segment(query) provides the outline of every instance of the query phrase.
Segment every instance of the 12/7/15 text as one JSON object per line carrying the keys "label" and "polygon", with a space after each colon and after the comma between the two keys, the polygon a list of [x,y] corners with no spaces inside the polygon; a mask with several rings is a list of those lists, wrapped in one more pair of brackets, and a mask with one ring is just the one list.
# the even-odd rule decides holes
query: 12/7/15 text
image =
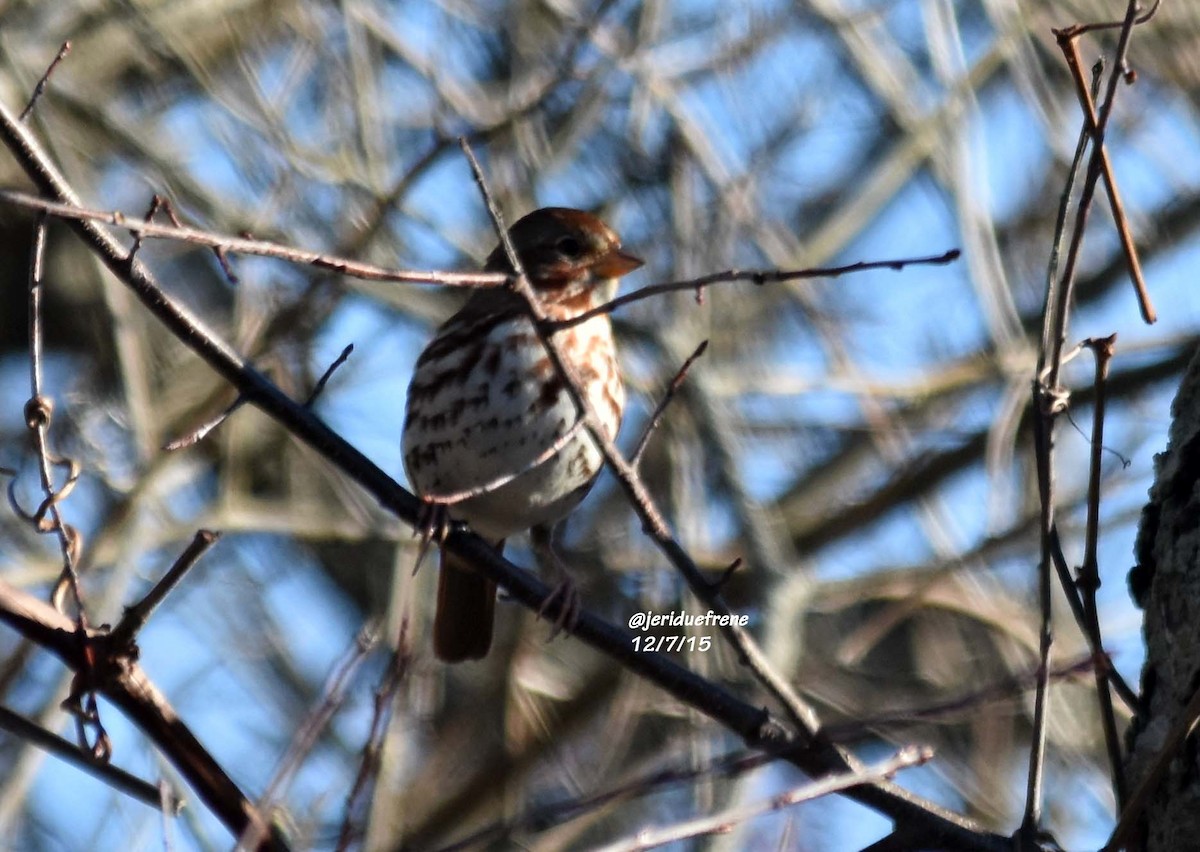
{"label": "12/7/15 text", "polygon": [[635,652],[654,652],[667,653],[689,651],[698,651],[703,652],[709,650],[712,644],[711,637],[707,635],[697,636],[667,635],[663,636],[635,636],[631,638]]}

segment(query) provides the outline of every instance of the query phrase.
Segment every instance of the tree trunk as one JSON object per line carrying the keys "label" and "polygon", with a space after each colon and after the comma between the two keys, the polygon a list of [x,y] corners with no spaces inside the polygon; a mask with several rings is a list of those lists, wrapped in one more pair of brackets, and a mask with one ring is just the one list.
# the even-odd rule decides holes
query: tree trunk
{"label": "tree trunk", "polygon": [[[1130,732],[1129,789],[1137,790],[1154,767],[1157,756],[1171,738],[1171,730],[1181,723],[1200,681],[1200,488],[1200,352],[1191,362],[1172,407],[1173,418],[1167,450],[1157,457],[1155,481],[1142,516],[1136,549],[1137,563],[1129,577],[1131,591],[1138,605],[1144,609],[1144,631],[1147,656],[1143,671],[1141,701]],[[1193,738],[1189,737],[1174,751],[1152,793],[1133,844],[1152,851],[1194,848],[1200,835],[1200,766]]]}

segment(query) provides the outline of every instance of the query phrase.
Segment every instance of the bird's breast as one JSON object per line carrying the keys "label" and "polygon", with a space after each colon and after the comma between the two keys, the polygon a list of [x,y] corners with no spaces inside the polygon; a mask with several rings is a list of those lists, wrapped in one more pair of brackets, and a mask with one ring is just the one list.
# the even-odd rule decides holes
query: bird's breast
{"label": "bird's breast", "polygon": [[[555,448],[579,420],[576,406],[562,378],[528,318],[522,316],[491,325],[480,338],[448,328],[426,349],[436,351],[438,356],[420,359],[410,387],[403,439],[404,462],[414,488],[424,497],[443,497],[483,488],[490,493],[462,503],[458,514],[476,526],[500,533],[516,521],[535,516],[534,523],[550,522],[556,512],[585,490],[602,466],[602,455],[586,430],[578,428],[570,440]],[[606,314],[557,332],[555,338],[610,439],[617,434],[626,395],[614,351],[611,325]],[[507,515],[518,504],[527,510],[514,519]],[[446,343],[447,335],[458,334],[456,345]]]}

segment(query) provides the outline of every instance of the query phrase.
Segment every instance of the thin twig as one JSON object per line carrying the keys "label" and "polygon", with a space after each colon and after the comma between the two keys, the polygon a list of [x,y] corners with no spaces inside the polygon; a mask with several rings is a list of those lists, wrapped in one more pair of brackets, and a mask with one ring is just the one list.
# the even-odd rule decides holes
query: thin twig
{"label": "thin twig", "polygon": [[[285,792],[304,761],[344,700],[354,674],[377,644],[377,631],[369,624],[359,632],[353,644],[334,667],[326,683],[319,700],[311,709],[297,729],[287,750],[277,763],[276,770],[256,804],[259,813],[266,815],[272,812],[276,800]],[[260,823],[250,823],[234,847],[238,850],[256,850],[262,840],[265,827]]]}
{"label": "thin twig", "polygon": [[629,460],[630,465],[636,469],[640,467],[640,463],[649,443],[651,436],[659,424],[667,408],[682,385],[691,366],[706,352],[709,341],[705,339],[684,362],[675,375],[650,418],[636,447]]}
{"label": "thin twig", "polygon": [[73,743],[5,707],[0,706],[0,727],[15,736],[40,748],[80,769],[93,775],[115,790],[151,807],[162,809],[166,814],[177,815],[184,803],[170,787],[152,784],[108,763],[100,763]]}
{"label": "thin twig", "polygon": [[[1097,592],[1101,584],[1097,553],[1099,533],[1100,486],[1107,379],[1116,339],[1115,334],[1103,339],[1089,338],[1085,343],[1094,353],[1096,362],[1095,385],[1088,493],[1084,560],[1079,570],[1077,584],[1080,590],[1085,612],[1086,635],[1093,652],[1103,655],[1103,643],[1097,603]],[[1100,716],[1108,754],[1117,815],[1121,814],[1126,804],[1126,790],[1123,755],[1113,707],[1108,677],[1111,666],[1098,663],[1094,672]]]}
{"label": "thin twig", "polygon": [[36,103],[45,92],[50,77],[69,52],[71,48],[71,41],[64,41],[55,57],[51,62],[37,83],[28,103],[19,115],[19,120],[23,122],[31,115]]}
{"label": "thin twig", "polygon": [[548,326],[556,330],[574,326],[632,303],[667,293],[690,290],[700,292],[706,287],[721,283],[749,282],[757,286],[798,280],[833,277],[875,269],[901,270],[911,265],[943,265],[956,261],[961,255],[960,249],[952,249],[937,255],[870,261],[862,261],[840,266],[811,268],[798,270],[745,270],[731,269],[694,278],[646,286],[567,319],[548,321]]}
{"label": "thin twig", "polygon": [[[142,218],[146,222],[151,222],[163,203],[163,197],[154,193],[147,211]],[[135,234],[130,249],[130,257],[134,257],[140,251],[143,239],[142,234]],[[179,222],[172,222],[178,226]]]}
{"label": "thin twig", "polygon": [[436,284],[444,286],[477,287],[502,286],[508,277],[500,273],[474,272],[412,271],[392,269],[320,252],[298,249],[271,242],[224,235],[189,227],[180,227],[131,218],[117,211],[92,210],[75,204],[47,200],[12,190],[0,189],[0,199],[21,207],[44,212],[54,217],[76,221],[102,222],[124,229],[136,237],[167,238],[211,248],[219,248],[229,253],[269,257],[331,271],[344,275],[365,280]]}
{"label": "thin twig", "polygon": [[[1153,324],[1157,318],[1143,275],[1137,250],[1120,195],[1106,146],[1099,140],[1096,146],[1100,156],[1101,171],[1113,218],[1127,263],[1142,317],[1147,324]],[[1076,30],[1071,28],[1054,32],[1076,86],[1077,95],[1085,116],[1085,127],[1089,134],[1095,133],[1098,122],[1093,95],[1083,77]]]}
{"label": "thin twig", "polygon": [[163,445],[163,450],[169,452],[189,447],[201,441],[243,405],[248,401],[244,395],[239,394],[229,406],[209,420],[203,423],[192,431]]}
{"label": "thin twig", "polygon": [[743,559],[739,556],[734,559],[711,584],[715,592],[719,592],[743,564]]}
{"label": "thin twig", "polygon": [[[1076,623],[1087,638],[1091,638],[1086,627],[1087,617],[1082,598],[1062,548],[1057,526],[1051,529],[1050,540],[1051,556],[1058,579]],[[1091,650],[1095,667],[1106,669],[1109,682],[1123,703],[1130,712],[1136,712],[1139,702],[1137,694],[1128,684],[1113,664],[1108,652],[1102,647],[1092,646]]]}
{"label": "thin twig", "polygon": [[[1094,31],[1123,28],[1128,25],[1124,19],[1119,21],[1094,22],[1085,24],[1074,24],[1060,31],[1072,38]],[[1161,0],[1155,0],[1151,8],[1134,20],[1134,25],[1139,25],[1149,22],[1157,13]]]}
{"label": "thin twig", "polygon": [[[237,286],[241,282],[233,269],[226,250],[223,246],[213,246],[213,251],[219,265],[228,282],[233,286]],[[153,200],[153,210],[161,208],[167,215],[172,225],[178,228],[184,227],[170,199],[164,195],[155,194]],[[141,234],[135,236],[135,243],[141,240]],[[152,214],[145,218],[152,219]],[[249,236],[245,234],[241,236]]]}
{"label": "thin twig", "polygon": [[305,407],[311,407],[316,400],[323,391],[327,383],[335,371],[347,361],[354,349],[354,344],[350,343],[345,347],[337,358],[333,361],[320,378],[314,387],[308,398],[304,402]]}
{"label": "thin twig", "polygon": [[183,577],[220,538],[220,533],[201,528],[195,535],[192,541],[163,576],[141,600],[126,609],[122,618],[112,632],[112,640],[115,647],[119,648],[124,647],[133,641],[153,612],[180,581]]}
{"label": "thin twig", "polygon": [[379,770],[385,738],[392,719],[392,711],[397,693],[407,674],[410,661],[410,651],[407,633],[408,623],[407,616],[401,622],[397,637],[397,645],[374,696],[373,714],[368,738],[364,744],[358,771],[346,799],[341,827],[335,849],[341,852],[351,847],[362,833],[357,826],[361,813],[367,807],[364,798],[371,787]]}
{"label": "thin twig", "polygon": [[643,829],[634,837],[601,847],[604,852],[640,852],[696,837],[727,833],[738,823],[782,808],[828,795],[862,783],[887,779],[903,769],[924,764],[933,758],[933,752],[929,748],[910,745],[903,748],[890,758],[860,770],[828,776],[803,786],[771,797],[663,829]]}

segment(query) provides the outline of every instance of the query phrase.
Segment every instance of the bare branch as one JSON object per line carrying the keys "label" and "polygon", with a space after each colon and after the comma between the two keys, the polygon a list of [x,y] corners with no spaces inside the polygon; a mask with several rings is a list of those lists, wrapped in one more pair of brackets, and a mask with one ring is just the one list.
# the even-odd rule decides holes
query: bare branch
{"label": "bare branch", "polygon": [[900,770],[928,762],[934,756],[931,749],[907,745],[889,759],[856,771],[829,776],[778,795],[664,829],[644,829],[634,837],[601,847],[604,852],[640,852],[695,837],[727,833],[737,824],[767,813],[844,790],[851,786],[890,778]]}
{"label": "bare branch", "polygon": [[693,364],[704,354],[708,346],[708,340],[701,342],[694,351],[684,362],[677,372],[652,414],[634,451],[630,457],[630,464],[635,470],[639,467],[643,455],[655,430],[658,426],[666,410],[685,380],[688,372]]}
{"label": "bare branch", "polygon": [[[238,836],[252,822],[261,820],[254,807],[179,718],[167,700],[156,688],[131,655],[115,653],[105,633],[89,630],[85,640],[81,642],[74,623],[56,609],[0,580],[0,620],[57,656],[76,673],[87,675],[91,688],[103,694],[140,728],[175,765],[215,814]],[[272,828],[261,846],[266,849],[281,850],[288,848],[277,828]]]}
{"label": "bare branch", "polygon": [[871,261],[862,261],[840,266],[795,270],[741,270],[733,269],[709,274],[692,279],[649,285],[568,319],[548,321],[548,325],[555,330],[578,325],[596,316],[612,312],[629,304],[666,293],[694,290],[699,294],[706,287],[723,283],[748,282],[758,286],[797,280],[834,277],[875,269],[888,269],[898,271],[913,265],[944,265],[956,261],[962,253],[957,249],[951,249],[938,255]]}
{"label": "bare branch", "polygon": [[37,102],[46,90],[50,77],[69,52],[71,48],[71,41],[64,41],[55,57],[51,62],[37,83],[28,103],[19,115],[19,119],[23,122],[31,115]]}
{"label": "bare branch", "polygon": [[124,616],[111,633],[111,640],[117,648],[122,648],[132,642],[153,612],[180,581],[183,577],[220,538],[220,533],[203,529],[197,532],[190,544],[166,573],[144,598],[125,610]]}
{"label": "bare branch", "polygon": [[0,199],[20,207],[40,211],[48,215],[77,222],[103,222],[125,230],[137,237],[167,238],[220,250],[229,253],[269,257],[309,266],[364,280],[435,284],[446,286],[475,287],[502,286],[508,277],[497,273],[451,273],[439,271],[409,271],[392,269],[323,253],[293,248],[270,242],[218,234],[194,228],[180,227],[130,218],[123,213],[88,209],[69,201],[47,200],[10,190],[0,189]]}
{"label": "bare branch", "polygon": [[344,348],[340,354],[330,365],[322,375],[314,387],[308,398],[304,402],[304,407],[311,407],[323,390],[335,371],[347,361],[354,349],[354,344],[350,343]]}
{"label": "bare branch", "polygon": [[170,787],[151,784],[111,764],[98,762],[75,744],[51,732],[7,708],[0,706],[0,727],[15,736],[29,742],[84,771],[95,776],[114,789],[153,808],[162,809],[165,815],[175,816],[182,809],[184,802]]}

